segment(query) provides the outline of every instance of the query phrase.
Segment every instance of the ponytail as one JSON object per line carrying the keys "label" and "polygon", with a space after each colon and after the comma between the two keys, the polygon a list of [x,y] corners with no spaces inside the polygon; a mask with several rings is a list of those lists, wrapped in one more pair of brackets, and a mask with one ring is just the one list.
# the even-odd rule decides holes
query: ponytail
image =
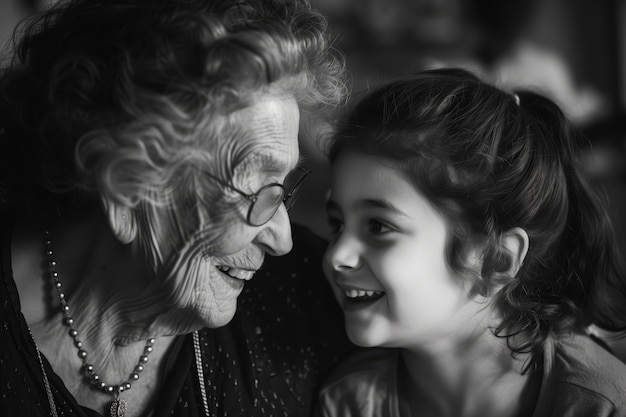
{"label": "ponytail", "polygon": [[550,261],[552,273],[557,274],[562,305],[567,307],[560,313],[571,313],[582,324],[595,324],[607,330],[621,332],[626,331],[626,284],[617,252],[613,229],[608,215],[598,195],[591,190],[582,173],[578,148],[586,141],[578,130],[566,119],[561,111],[552,101],[532,93],[519,93],[520,101],[520,117],[527,124],[531,139],[538,141],[537,146],[539,150],[549,148],[561,167],[564,177],[567,210],[560,239],[556,242]]}

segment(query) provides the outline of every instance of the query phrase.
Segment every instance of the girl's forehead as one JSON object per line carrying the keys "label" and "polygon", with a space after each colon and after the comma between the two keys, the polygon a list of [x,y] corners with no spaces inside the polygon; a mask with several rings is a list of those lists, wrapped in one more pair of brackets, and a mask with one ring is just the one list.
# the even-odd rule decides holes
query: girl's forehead
{"label": "girl's forehead", "polygon": [[370,180],[375,180],[376,184],[383,182],[393,182],[399,179],[406,181],[396,163],[390,159],[385,157],[352,150],[344,150],[338,155],[333,164],[333,175],[335,179],[350,179],[360,181],[364,176]]}
{"label": "girl's forehead", "polygon": [[390,199],[398,198],[402,196],[417,193],[414,187],[391,161],[384,158],[357,152],[347,152],[340,155],[335,161],[333,167],[332,194],[340,193],[349,199],[370,200],[385,198]]}
{"label": "girl's forehead", "polygon": [[438,208],[405,174],[394,161],[384,157],[357,152],[346,152],[338,156],[333,165],[333,174],[329,200],[333,202],[343,210],[370,209],[382,210],[399,213],[415,219],[429,219],[443,222],[447,225],[448,221]]}

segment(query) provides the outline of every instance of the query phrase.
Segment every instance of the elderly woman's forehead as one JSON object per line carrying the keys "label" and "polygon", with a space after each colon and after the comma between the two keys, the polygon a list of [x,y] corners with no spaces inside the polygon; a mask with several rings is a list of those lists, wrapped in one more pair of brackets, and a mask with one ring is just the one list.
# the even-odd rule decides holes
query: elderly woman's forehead
{"label": "elderly woman's forehead", "polygon": [[286,149],[282,143],[278,142],[270,142],[267,146],[260,150],[251,152],[236,168],[237,171],[242,171],[257,170],[269,173],[283,174],[293,169],[299,161],[300,155],[296,149]]}
{"label": "elderly woman's forehead", "polygon": [[279,115],[284,116],[294,116],[299,113],[299,103],[294,93],[281,90],[272,89],[264,92],[257,92],[250,97],[247,105],[233,113],[234,117],[242,119],[257,119]]}
{"label": "elderly woman's forehead", "polygon": [[299,109],[296,101],[292,95],[266,95],[257,98],[254,102],[232,114],[230,118],[230,128],[233,154],[238,161],[233,161],[237,165],[244,165],[276,171],[290,170],[297,161],[299,156],[298,151]]}

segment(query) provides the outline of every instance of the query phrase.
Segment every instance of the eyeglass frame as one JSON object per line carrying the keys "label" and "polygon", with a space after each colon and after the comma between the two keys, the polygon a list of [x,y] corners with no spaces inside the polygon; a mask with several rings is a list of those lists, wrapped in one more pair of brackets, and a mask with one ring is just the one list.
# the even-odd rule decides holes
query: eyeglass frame
{"label": "eyeglass frame", "polygon": [[[291,204],[288,205],[289,201],[293,198],[295,193],[301,186],[304,180],[313,172],[303,167],[298,166],[289,173],[291,174],[296,170],[300,172],[300,175],[294,185],[290,189],[288,193],[283,184],[276,182],[264,185],[256,192],[252,194],[249,194],[239,189],[228,182],[208,172],[203,173],[222,185],[236,192],[251,203],[246,216],[246,222],[253,227],[259,227],[264,225],[272,219],[280,207],[281,203],[285,205],[287,212],[293,207],[295,200],[292,200]],[[282,190],[282,198],[280,199],[280,203],[275,206],[271,215],[263,223],[257,224],[252,223],[250,219],[254,205],[258,200],[259,194],[268,188],[279,186]]]}

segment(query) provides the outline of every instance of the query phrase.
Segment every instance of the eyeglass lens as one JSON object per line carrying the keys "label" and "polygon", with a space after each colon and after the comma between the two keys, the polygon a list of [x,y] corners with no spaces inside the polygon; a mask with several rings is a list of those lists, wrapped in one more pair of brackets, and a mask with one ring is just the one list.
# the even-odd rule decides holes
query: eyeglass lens
{"label": "eyeglass lens", "polygon": [[305,179],[310,172],[305,170],[298,170],[289,175],[285,180],[284,187],[287,193],[284,199],[284,202],[287,210],[291,209],[295,203],[297,199],[298,194]]}
{"label": "eyeglass lens", "polygon": [[278,184],[274,184],[264,188],[257,194],[257,198],[250,208],[248,219],[251,224],[257,226],[266,223],[273,216],[280,206],[282,202],[284,194],[284,188]]}
{"label": "eyeglass lens", "polygon": [[[262,225],[272,218],[280,206],[284,201],[287,211],[294,205],[298,193],[304,180],[310,172],[301,168],[299,168],[288,175],[283,186],[277,184],[273,184],[264,188],[257,193],[257,198],[250,208],[248,219],[249,223],[256,226]],[[287,189],[287,194],[284,193]]]}

